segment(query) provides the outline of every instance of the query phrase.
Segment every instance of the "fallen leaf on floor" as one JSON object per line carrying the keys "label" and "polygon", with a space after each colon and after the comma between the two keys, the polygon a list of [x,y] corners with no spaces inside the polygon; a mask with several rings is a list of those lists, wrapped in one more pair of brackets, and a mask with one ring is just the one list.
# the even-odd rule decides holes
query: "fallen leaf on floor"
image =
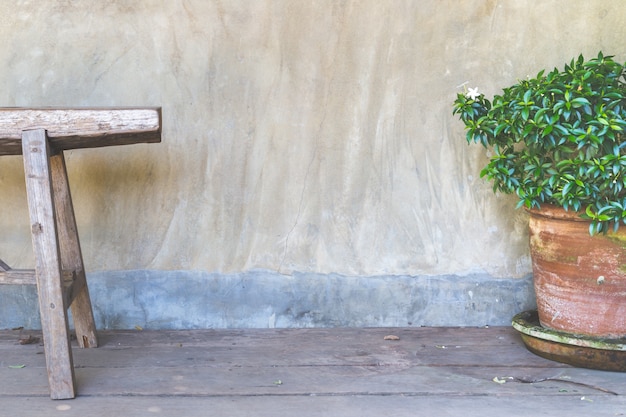
{"label": "fallen leaf on floor", "polygon": [[507,382],[507,380],[511,380],[514,378],[510,377],[506,377],[500,378],[496,376],[496,377],[493,378],[492,381],[497,383],[499,384],[503,384]]}
{"label": "fallen leaf on floor", "polygon": [[25,363],[20,365],[9,365],[9,368],[14,369],[21,369],[26,367]]}
{"label": "fallen leaf on floor", "polygon": [[135,325],[135,329],[139,331],[142,331],[143,329],[141,326],[137,325]]}
{"label": "fallen leaf on floor", "polygon": [[275,382],[274,380],[274,385],[281,385],[284,383],[280,380],[276,380]]}
{"label": "fallen leaf on floor", "polygon": [[39,342],[40,341],[39,337],[35,337],[31,335],[30,335],[26,338],[21,338],[19,339],[19,343],[20,345],[35,344]]}
{"label": "fallen leaf on floor", "polygon": [[395,335],[386,335],[388,336],[384,336],[384,340],[390,340],[395,341],[400,340],[400,337],[399,337]]}

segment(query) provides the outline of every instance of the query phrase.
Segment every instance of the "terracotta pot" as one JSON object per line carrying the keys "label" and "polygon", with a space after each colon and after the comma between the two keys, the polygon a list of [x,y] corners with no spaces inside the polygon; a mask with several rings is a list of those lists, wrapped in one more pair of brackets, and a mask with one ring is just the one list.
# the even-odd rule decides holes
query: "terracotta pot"
{"label": "terracotta pot", "polygon": [[595,337],[618,338],[626,337],[626,225],[621,226],[617,233],[589,236],[589,222],[580,218],[578,213],[566,211],[559,207],[543,205],[540,210],[529,210],[530,249],[534,276],[534,287],[538,305],[539,321],[543,327],[561,331]]}

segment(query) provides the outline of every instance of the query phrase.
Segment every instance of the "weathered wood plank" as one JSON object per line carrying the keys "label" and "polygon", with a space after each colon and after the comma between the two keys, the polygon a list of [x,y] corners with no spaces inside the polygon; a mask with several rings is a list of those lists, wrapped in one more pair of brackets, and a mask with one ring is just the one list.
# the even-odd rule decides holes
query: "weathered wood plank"
{"label": "weathered wood plank", "polygon": [[[74,352],[75,362],[81,366],[105,367],[110,366],[150,366],[153,360],[172,366],[184,366],[190,356],[199,364],[217,366],[229,366],[233,363],[262,365],[276,363],[298,366],[303,365],[327,366],[340,365],[411,365],[434,366],[454,365],[458,366],[488,363],[494,366],[523,363],[527,366],[569,367],[539,357],[520,347],[522,343],[516,332],[501,328],[487,329],[454,329],[411,328],[407,329],[342,329],[340,337],[335,329],[273,329],[161,331],[104,331],[99,336],[101,346],[98,352],[90,353],[78,350]],[[400,341],[385,341],[384,336],[390,334],[400,335]],[[138,349],[146,353],[138,359],[134,352]],[[168,355],[173,349],[178,355]],[[3,336],[0,331],[0,343]]]}
{"label": "weathered wood plank", "polygon": [[435,395],[417,396],[361,396],[357,395],[343,396],[244,396],[194,397],[177,394],[163,397],[80,397],[69,402],[52,402],[44,398],[12,398],[2,403],[2,410],[9,416],[31,415],[35,416],[92,417],[108,417],[121,414],[125,417],[166,416],[202,417],[208,416],[249,417],[272,417],[287,416],[310,417],[378,417],[382,416],[405,417],[435,416],[450,417],[474,417],[497,416],[517,417],[538,416],[578,416],[611,417],[623,415],[626,408],[626,397],[590,396],[583,400],[575,396],[564,396],[558,397],[551,395],[527,397],[512,397],[508,396],[492,397]]}
{"label": "weathered wood plank", "polygon": [[383,340],[386,335],[397,335],[402,343],[409,343],[417,347],[424,345],[451,347],[459,345],[483,346],[487,349],[499,346],[518,346],[521,342],[519,335],[509,327],[479,328],[449,328],[413,327],[409,328],[342,328],[339,334],[335,328],[280,329],[216,329],[194,330],[160,331],[146,330],[139,332],[135,330],[108,330],[102,334],[102,346],[131,346],[142,347],[164,345],[177,345],[181,339],[188,346],[209,344],[219,346],[227,346],[244,341],[249,346],[258,346],[280,342],[287,345],[302,338],[309,339],[315,343],[334,347],[378,343],[389,345],[397,342]]}
{"label": "weathered wood plank", "polygon": [[[317,345],[324,345],[334,348],[340,348],[344,346],[377,343],[392,344],[398,341],[385,341],[384,336],[391,334],[398,335],[401,341],[418,346],[434,346],[441,343],[449,346],[460,341],[467,346],[482,346],[486,349],[501,346],[509,346],[516,349],[522,344],[517,332],[510,327],[474,328],[452,328],[412,327],[409,328],[326,328],[227,329],[163,330],[102,330],[102,349],[157,346],[177,346],[182,341],[188,346],[215,346],[230,347],[243,344],[250,346],[259,346],[283,344],[297,340],[307,340],[316,341]],[[0,331],[0,346],[13,338],[11,331]]]}
{"label": "weathered wood plank", "polygon": [[131,144],[160,142],[162,125],[161,108],[81,108],[75,109],[65,108],[0,108],[0,155],[17,155],[22,153],[21,136],[24,130],[46,129],[50,140],[50,146],[56,151],[80,148],[90,148]]}
{"label": "weathered wood plank", "polygon": [[[73,353],[75,366],[96,368],[100,367],[133,368],[152,367],[156,362],[159,366],[176,367],[186,367],[192,359],[194,366],[205,366],[226,368],[236,366],[257,367],[276,366],[374,366],[397,367],[420,366],[478,366],[483,363],[488,363],[494,367],[516,366],[521,363],[528,367],[570,368],[569,366],[549,361],[532,354],[524,349],[508,349],[496,347],[486,350],[484,346],[463,346],[458,349],[445,351],[432,347],[417,347],[410,345],[369,343],[365,341],[360,344],[347,344],[337,343],[333,346],[310,337],[295,337],[288,343],[269,343],[251,345],[242,340],[228,345],[207,343],[203,344],[187,344],[185,337],[179,337],[176,342],[168,345],[156,345],[139,347],[122,344],[103,343],[97,351],[75,349]],[[27,347],[21,350],[15,350],[14,346],[23,335],[39,334],[23,330],[6,342],[6,350],[0,345],[0,351],[8,350],[12,351],[3,353],[4,357],[19,361],[20,355],[25,355],[23,360],[27,360],[31,352]],[[100,340],[106,339],[107,331],[100,334]],[[145,337],[142,332],[137,332],[137,337]],[[142,351],[142,355],[138,356],[136,351]],[[39,366],[29,362],[29,366]],[[494,355],[494,351],[500,354]]]}
{"label": "weathered wood plank", "polygon": [[[185,367],[161,367],[143,368],[130,372],[123,368],[80,368],[75,370],[83,395],[161,395],[174,394],[198,396],[253,395],[315,395],[319,396],[340,395],[462,395],[484,396],[519,395],[527,396],[542,395],[547,391],[555,395],[573,395],[608,394],[609,388],[591,386],[582,381],[572,381],[572,377],[562,369],[553,371],[531,368],[483,368],[471,375],[466,374],[466,368],[443,367],[409,367],[405,368],[369,366],[241,367],[223,368],[189,366]],[[508,381],[502,384],[494,382],[493,377]],[[126,379],[124,386],[119,385],[120,379]],[[623,390],[610,395],[624,395]]]}
{"label": "weathered wood plank", "polygon": [[61,266],[63,270],[70,270],[75,272],[67,296],[67,302],[71,308],[76,335],[80,348],[97,347],[98,343],[97,339],[93,313],[85,273],[83,260],[66,169],[64,154],[60,152],[50,158],[50,164],[53,193]]}
{"label": "weathered wood plank", "polygon": [[45,130],[23,131],[22,140],[27,193],[34,255],[35,255],[37,284],[40,312],[51,397],[55,399],[66,399],[75,397],[75,389],[71,347],[70,348],[64,285],[61,266],[53,196],[51,184],[50,155]]}
{"label": "weathered wood plank", "polygon": [[[19,345],[17,338],[28,331],[0,331],[0,402],[8,415],[44,415],[62,410],[66,416],[122,414],[129,417],[151,414],[198,416],[206,415],[209,406],[213,415],[252,416],[298,415],[303,417],[335,415],[345,417],[390,415],[401,416],[440,415],[475,417],[489,415],[588,415],[620,415],[626,407],[626,374],[572,368],[539,358],[534,362],[511,328],[473,329],[410,328],[406,329],[299,329],[100,332],[100,349],[75,349],[76,373],[80,395],[71,402],[53,402],[48,399],[45,368],[40,345]],[[402,335],[399,341],[382,341],[383,336],[392,333]],[[448,349],[440,346],[461,340],[460,348]],[[12,411],[4,404],[19,404]],[[9,365],[26,365],[13,370]],[[494,376],[505,383],[493,382]],[[363,363],[354,360],[366,357]]]}
{"label": "weathered wood plank", "polygon": [[[7,271],[0,271],[0,285],[37,285],[36,275],[36,271],[33,269],[11,269]],[[76,282],[75,278],[78,271],[70,270],[62,270],[62,277],[63,283],[65,290],[65,296],[68,301],[69,302],[74,299],[74,293],[82,287],[75,286]]]}
{"label": "weathered wood plank", "polygon": [[36,277],[34,269],[9,269],[7,270],[0,271],[0,285],[6,284],[9,285],[36,285]]}
{"label": "weathered wood plank", "polygon": [[[110,366],[123,367],[150,367],[155,360],[164,366],[184,366],[189,363],[190,357],[199,366],[230,367],[244,364],[248,366],[264,366],[277,363],[286,366],[337,366],[342,365],[367,366],[464,366],[469,363],[480,363],[493,354],[475,349],[462,349],[449,355],[433,355],[427,350],[412,351],[408,349],[397,348],[393,351],[369,347],[365,350],[359,349],[306,349],[302,353],[276,346],[267,349],[242,346],[233,348],[208,346],[204,347],[186,347],[182,342],[180,348],[152,347],[143,349],[147,356],[138,358],[134,349],[103,350],[94,355],[79,351],[74,352],[74,359],[77,366],[104,367]],[[506,366],[510,360],[528,360],[527,366],[546,366],[546,360],[522,351],[494,357],[491,366]],[[564,365],[551,363],[551,367],[567,367]],[[300,341],[294,341],[294,346],[301,347]]]}
{"label": "weathered wood plank", "polygon": [[[470,374],[467,368],[444,367],[316,366],[233,367],[229,368],[195,366],[192,362],[187,367],[173,367],[161,366],[155,362],[155,366],[143,368],[77,368],[76,373],[80,396],[156,396],[173,395],[196,396],[285,396],[374,395],[378,396],[393,395],[421,396],[432,395],[510,396],[559,395],[625,395],[624,386],[610,385],[594,385],[572,375],[569,369],[549,369],[498,367],[473,368]],[[48,390],[45,384],[45,371],[41,368],[26,367],[0,373],[0,382],[3,395],[15,396],[20,395],[38,396],[47,394]],[[505,383],[493,382],[496,377]]]}

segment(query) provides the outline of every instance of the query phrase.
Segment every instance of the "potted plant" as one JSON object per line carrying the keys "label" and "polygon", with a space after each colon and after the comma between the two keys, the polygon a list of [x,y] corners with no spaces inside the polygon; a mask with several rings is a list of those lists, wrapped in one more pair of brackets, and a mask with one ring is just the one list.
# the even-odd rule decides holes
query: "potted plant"
{"label": "potted plant", "polygon": [[514,194],[519,198],[518,207],[525,207],[530,214],[529,231],[534,283],[540,323],[545,328],[593,338],[626,338],[626,226],[619,225],[626,222],[626,66],[599,52],[596,58],[585,60],[582,55],[572,61],[561,70],[541,71],[536,77],[520,80],[489,100],[474,87],[457,95],[453,111],[465,125],[467,142],[480,144],[490,150],[489,161],[480,174],[492,182],[494,192]]}

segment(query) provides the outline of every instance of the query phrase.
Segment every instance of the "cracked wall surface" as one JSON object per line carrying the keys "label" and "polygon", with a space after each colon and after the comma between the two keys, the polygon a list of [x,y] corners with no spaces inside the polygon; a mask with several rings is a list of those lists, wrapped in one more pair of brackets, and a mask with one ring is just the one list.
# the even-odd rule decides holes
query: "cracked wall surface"
{"label": "cracked wall surface", "polygon": [[[67,152],[67,162],[87,270],[197,270],[228,273],[253,270],[365,276],[467,274],[481,272],[497,277],[518,278],[529,274],[525,213],[514,210],[515,199],[491,194],[491,186],[478,177],[486,151],[466,145],[461,124],[451,114],[453,99],[464,83],[492,95],[515,80],[564,63],[580,53],[593,57],[600,50],[626,61],[626,11],[621,0],[532,0],[504,1],[472,0],[247,1],[163,0],[111,1],[1,1],[0,102],[1,106],[163,106],[163,143]],[[0,159],[0,185],[2,189],[0,258],[15,267],[33,266],[21,161],[18,156]]]}

